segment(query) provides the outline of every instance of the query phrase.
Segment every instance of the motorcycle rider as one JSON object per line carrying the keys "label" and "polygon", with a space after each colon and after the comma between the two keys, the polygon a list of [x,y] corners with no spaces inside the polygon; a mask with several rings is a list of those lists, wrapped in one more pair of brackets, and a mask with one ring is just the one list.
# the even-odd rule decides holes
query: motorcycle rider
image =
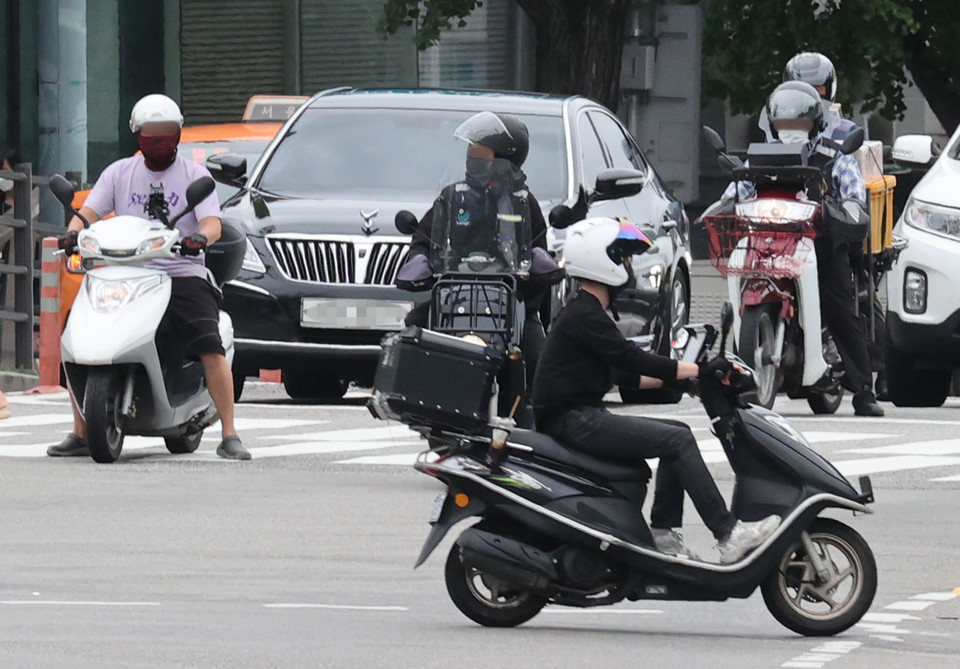
{"label": "motorcycle rider", "polygon": [[587,219],[568,228],[564,246],[564,263],[568,275],[580,279],[581,291],[560,311],[547,337],[534,381],[533,404],[538,429],[570,447],[596,457],[644,466],[647,458],[660,458],[651,519],[652,532],[658,551],[694,557],[683,543],[681,534],[683,497],[686,490],[705,523],[717,539],[721,563],[733,563],[764,542],[779,526],[780,516],[773,515],[756,522],[741,522],[730,512],[705,465],[691,430],[684,423],[613,414],[603,407],[603,397],[614,384],[615,372],[619,372],[621,385],[649,388],[720,371],[729,375],[733,365],[721,357],[700,369],[699,365],[645,352],[624,338],[607,312],[620,290],[632,281],[631,256],[646,249],[651,243],[635,225],[606,218]]}
{"label": "motorcycle rider", "polygon": [[[526,186],[526,176],[521,169],[529,151],[529,132],[524,123],[514,116],[502,113],[480,112],[467,119],[454,132],[454,138],[468,142],[465,179],[444,187],[432,206],[419,222],[411,243],[406,267],[409,271],[416,266],[422,271],[420,283],[406,283],[398,277],[398,287],[410,289],[421,288],[432,279],[433,267],[440,265],[438,231],[434,227],[455,220],[451,234],[463,248],[474,250],[489,250],[498,236],[498,214],[507,213],[523,217],[528,227],[531,245],[546,250],[546,225],[539,202]],[[518,289],[526,307],[522,347],[531,379],[545,335],[538,313],[547,289],[533,282],[520,280]],[[405,320],[406,325],[428,326],[429,301],[410,310]]]}
{"label": "motorcycle rider", "polygon": [[[221,421],[222,438],[216,453],[226,459],[247,460],[251,457],[235,430],[232,374],[219,335],[219,291],[209,280],[202,255],[209,244],[216,241],[221,233],[221,215],[216,195],[212,194],[175,225],[181,233],[181,258],[150,260],[145,266],[164,270],[172,276],[171,300],[161,328],[179,337],[185,353],[198,356],[202,362],[208,387]],[[166,95],[152,94],[139,100],[132,109],[129,127],[137,137],[141,154],[114,162],[104,170],[79,212],[92,224],[113,211],[118,215],[149,216],[156,206],[164,209],[167,216],[172,217],[187,206],[185,192],[188,185],[199,178],[211,176],[205,168],[177,155],[183,117],[177,104]],[[76,456],[89,454],[85,440],[85,424],[73,397],[74,429],[64,440],[48,449],[48,456]],[[78,231],[83,230],[83,222],[74,215],[59,245],[69,254],[76,251]]]}
{"label": "motorcycle rider", "polygon": [[[845,369],[844,386],[854,393],[853,404],[856,415],[877,417],[885,415],[873,392],[872,368],[862,321],[856,312],[856,299],[850,262],[850,242],[842,239],[838,233],[842,225],[820,229],[815,244],[822,319],[832,335]],[[821,138],[827,127],[819,95],[811,85],[796,80],[780,84],[770,96],[765,107],[771,139],[787,144],[806,144],[809,149],[808,164],[824,169],[832,162],[828,196],[823,200],[825,204],[855,200],[863,208],[866,204],[866,189],[859,165],[854,157],[840,154],[822,143]],[[737,194],[740,200],[756,198],[756,186],[750,181],[739,181],[729,185],[722,199],[729,201]]]}
{"label": "motorcycle rider", "polygon": [[825,119],[827,125],[824,135],[840,143],[851,133],[859,127],[854,121],[842,117],[839,113],[839,105],[834,105],[837,90],[836,71],[832,61],[823,54],[816,52],[801,52],[792,57],[786,64],[783,75],[783,81],[802,81],[814,87],[823,102]]}

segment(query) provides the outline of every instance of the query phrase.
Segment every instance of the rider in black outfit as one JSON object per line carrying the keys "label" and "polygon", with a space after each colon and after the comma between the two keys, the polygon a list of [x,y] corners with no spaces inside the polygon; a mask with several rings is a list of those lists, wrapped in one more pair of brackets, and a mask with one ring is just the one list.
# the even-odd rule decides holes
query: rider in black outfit
{"label": "rider in black outfit", "polygon": [[[701,369],[696,365],[645,352],[624,338],[607,312],[618,291],[631,281],[629,258],[651,244],[636,226],[611,219],[589,219],[568,228],[564,246],[565,268],[569,276],[581,279],[581,292],[560,312],[547,338],[533,386],[533,403],[538,430],[577,450],[605,459],[641,464],[648,458],[660,458],[651,524],[657,548],[666,553],[695,557],[683,544],[680,532],[684,490],[689,494],[706,525],[717,539],[722,563],[733,563],[761,544],[780,525],[778,515],[747,524],[736,519],[728,509],[704,463],[692,432],[683,423],[614,414],[603,407],[603,396],[610,390],[618,373],[618,383],[649,387],[697,377]],[[717,359],[705,372],[730,371],[731,365],[724,359]]]}

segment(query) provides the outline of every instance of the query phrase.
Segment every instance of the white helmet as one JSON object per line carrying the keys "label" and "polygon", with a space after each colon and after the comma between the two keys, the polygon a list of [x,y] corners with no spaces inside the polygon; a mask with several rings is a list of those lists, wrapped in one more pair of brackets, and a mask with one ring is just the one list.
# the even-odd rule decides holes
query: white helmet
{"label": "white helmet", "polygon": [[155,122],[176,122],[181,128],[183,124],[183,118],[180,108],[174,100],[162,94],[150,94],[140,99],[133,107],[129,125],[131,131],[136,134],[144,124]]}
{"label": "white helmet", "polygon": [[586,219],[571,226],[567,229],[562,252],[564,268],[569,276],[594,281],[612,287],[623,286],[629,279],[630,273],[624,263],[624,259],[643,252],[652,245],[647,236],[635,225],[627,221],[604,217]]}

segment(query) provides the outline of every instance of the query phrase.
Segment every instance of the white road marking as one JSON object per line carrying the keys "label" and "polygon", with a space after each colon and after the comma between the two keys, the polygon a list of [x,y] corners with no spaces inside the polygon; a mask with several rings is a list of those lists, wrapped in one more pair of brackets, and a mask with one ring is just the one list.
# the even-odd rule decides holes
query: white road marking
{"label": "white road marking", "polygon": [[353,451],[361,451],[381,449],[396,446],[411,446],[416,442],[383,443],[361,442],[338,442],[316,441],[314,442],[299,442],[274,446],[262,447],[252,447],[248,449],[254,458],[275,457],[297,455],[343,453]]}
{"label": "white road marking", "polygon": [[26,435],[30,433],[22,432],[0,432],[0,440],[4,440],[9,438]]}
{"label": "white road marking", "polygon": [[949,439],[943,440],[920,441],[877,447],[846,449],[839,452],[850,453],[884,455],[915,455],[936,456],[956,454],[960,453],[960,439]]}
{"label": "white road marking", "polygon": [[340,610],[373,611],[396,612],[405,612],[410,610],[407,607],[399,606],[375,606],[353,605],[342,605],[311,603],[267,603],[262,605],[264,608],[275,609],[317,609]]}
{"label": "white road marking", "polygon": [[73,419],[69,412],[55,414],[40,414],[21,416],[15,416],[5,419],[2,425],[4,429],[10,428],[46,426],[67,423],[72,423]]}
{"label": "white road marking", "polygon": [[326,420],[311,420],[291,419],[269,418],[242,418],[235,418],[235,427],[238,432],[265,430],[275,430],[312,425],[320,425],[330,422]]}
{"label": "white road marking", "polygon": [[364,456],[343,460],[335,461],[335,464],[381,465],[412,467],[420,453],[403,453],[401,454],[393,454],[369,456]]}
{"label": "white road marking", "polygon": [[[405,442],[420,439],[420,434],[405,426],[404,425],[372,428],[345,429],[299,434],[295,435],[296,439],[302,441],[384,441],[401,439]],[[263,438],[273,440],[290,439],[290,435],[271,435]]]}
{"label": "white road marking", "polygon": [[836,640],[824,642],[807,652],[797,656],[783,663],[780,667],[798,669],[818,669],[828,662],[840,658],[862,646],[862,642]]}
{"label": "white road marking", "polygon": [[93,601],[59,600],[0,600],[0,605],[30,605],[53,606],[89,606],[94,607],[98,606],[109,607],[146,607],[161,606],[160,602],[115,601]]}
{"label": "white road marking", "polygon": [[861,622],[882,623],[899,623],[908,620],[923,620],[919,617],[908,614],[884,613],[877,612],[879,613],[867,613],[862,617]]}
{"label": "white road marking", "polygon": [[902,471],[910,469],[918,469],[960,464],[960,457],[932,456],[908,456],[904,455],[880,458],[869,458],[853,460],[833,461],[838,470],[846,476],[850,476],[893,471]]}
{"label": "white road marking", "polygon": [[909,600],[904,600],[889,604],[884,607],[885,610],[916,611],[922,611],[936,603],[935,601]]}
{"label": "white road marking", "polygon": [[956,476],[951,476],[935,478],[931,479],[932,481],[939,482],[960,482],[960,475],[954,475]]}
{"label": "white road marking", "polygon": [[910,597],[911,600],[922,600],[936,602],[950,601],[958,597],[958,594],[954,592],[932,592],[930,593],[924,593],[916,595]]}

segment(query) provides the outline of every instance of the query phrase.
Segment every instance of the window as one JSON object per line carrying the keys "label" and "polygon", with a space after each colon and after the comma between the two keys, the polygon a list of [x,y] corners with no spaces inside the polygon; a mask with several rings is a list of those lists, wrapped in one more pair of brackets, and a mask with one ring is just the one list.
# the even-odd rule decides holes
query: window
{"label": "window", "polygon": [[584,179],[587,186],[592,188],[595,183],[597,175],[608,167],[601,145],[592,124],[588,118],[587,114],[581,114],[578,124],[580,139],[580,147]]}
{"label": "window", "polygon": [[636,169],[645,172],[645,166],[634,144],[626,134],[619,123],[612,117],[606,113],[592,112],[589,115],[594,124],[601,139],[606,146],[615,168]]}

